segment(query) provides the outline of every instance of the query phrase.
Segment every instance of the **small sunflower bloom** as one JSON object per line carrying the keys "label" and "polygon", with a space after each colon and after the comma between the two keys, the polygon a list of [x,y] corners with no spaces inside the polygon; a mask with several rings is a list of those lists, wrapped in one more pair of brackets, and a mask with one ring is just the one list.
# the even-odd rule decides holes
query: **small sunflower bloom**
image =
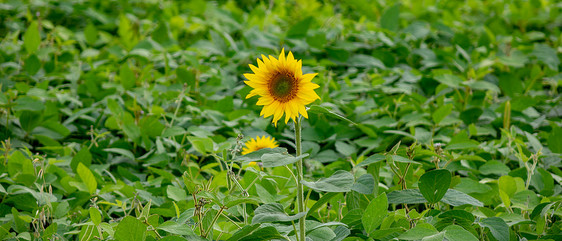
{"label": "small sunflower bloom", "polygon": [[285,124],[290,119],[294,120],[300,115],[309,118],[305,106],[320,98],[315,91],[320,86],[310,81],[317,75],[317,73],[307,74],[302,74],[302,60],[296,60],[291,52],[286,56],[283,48],[278,59],[270,55],[269,57],[262,55],[262,59],[257,58],[258,67],[251,64],[249,65],[254,74],[244,74],[246,79],[245,83],[254,89],[245,97],[247,99],[257,95],[260,96],[256,105],[263,106],[260,116],[268,117],[273,115],[273,122],[276,126],[278,121],[285,115]]}
{"label": "small sunflower bloom", "polygon": [[246,142],[244,147],[242,151],[242,155],[245,155],[258,150],[265,148],[275,148],[279,146],[278,144],[273,137],[267,137],[263,136],[261,137],[257,136],[255,139],[253,138]]}
{"label": "small sunflower bloom", "polygon": [[[245,143],[245,146],[242,151],[242,154],[245,155],[258,150],[265,148],[274,148],[279,146],[278,144],[273,137],[268,137],[262,136],[261,139],[258,135],[255,140],[253,138]],[[256,162],[251,162],[247,165],[257,168],[261,168],[261,166]]]}

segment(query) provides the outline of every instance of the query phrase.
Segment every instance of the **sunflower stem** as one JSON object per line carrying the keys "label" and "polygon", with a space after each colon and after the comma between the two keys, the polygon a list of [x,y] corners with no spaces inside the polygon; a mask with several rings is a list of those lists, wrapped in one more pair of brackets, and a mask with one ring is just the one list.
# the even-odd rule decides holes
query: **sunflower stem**
{"label": "sunflower stem", "polygon": [[[303,159],[299,158],[296,164],[297,170],[297,192],[298,212],[304,212],[305,210],[304,197],[302,179],[303,181]],[[299,115],[295,120],[295,132],[296,156],[299,157],[302,155],[301,140],[301,120]],[[300,240],[305,241],[305,222],[306,216],[302,216],[299,221],[299,226]]]}

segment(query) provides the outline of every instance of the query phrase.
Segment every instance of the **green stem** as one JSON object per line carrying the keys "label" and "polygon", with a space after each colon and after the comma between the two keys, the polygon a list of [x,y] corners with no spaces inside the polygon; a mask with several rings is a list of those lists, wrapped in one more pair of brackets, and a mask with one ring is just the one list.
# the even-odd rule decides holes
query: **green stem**
{"label": "green stem", "polygon": [[[296,164],[297,170],[297,192],[298,212],[304,212],[305,210],[304,197],[302,179],[303,181],[303,159],[300,157]],[[301,140],[301,121],[300,116],[295,119],[295,131],[296,153],[297,158],[302,155]],[[300,235],[300,240],[302,241],[306,240],[305,237],[305,222],[306,216],[300,217],[299,223],[300,231],[299,229]]]}

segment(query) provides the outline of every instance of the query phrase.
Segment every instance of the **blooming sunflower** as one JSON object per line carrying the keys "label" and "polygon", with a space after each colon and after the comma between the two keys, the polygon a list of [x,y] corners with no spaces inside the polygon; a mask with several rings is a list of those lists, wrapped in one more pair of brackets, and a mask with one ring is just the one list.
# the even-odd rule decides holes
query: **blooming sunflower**
{"label": "blooming sunflower", "polygon": [[257,59],[258,67],[251,64],[249,65],[254,74],[243,74],[247,79],[246,84],[253,88],[245,99],[258,95],[260,96],[256,105],[264,106],[260,114],[266,118],[273,115],[272,122],[276,125],[278,121],[285,113],[285,124],[290,119],[294,120],[298,117],[299,113],[306,118],[309,118],[305,106],[320,98],[314,90],[320,86],[310,81],[318,74],[302,74],[302,60],[296,60],[291,52],[285,57],[284,48],[280,54],[278,59],[270,55],[269,57],[262,55],[262,60]]}
{"label": "blooming sunflower", "polygon": [[268,137],[262,136],[261,139],[258,135],[255,140],[253,138],[245,143],[245,146],[242,151],[242,154],[245,155],[252,152],[265,148],[273,148],[278,147],[278,144],[273,137]]}

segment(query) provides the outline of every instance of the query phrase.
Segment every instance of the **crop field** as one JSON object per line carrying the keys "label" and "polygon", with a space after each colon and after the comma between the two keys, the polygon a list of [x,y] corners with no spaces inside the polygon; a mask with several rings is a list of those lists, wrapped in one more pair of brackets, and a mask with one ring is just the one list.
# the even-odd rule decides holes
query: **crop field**
{"label": "crop field", "polygon": [[378,0],[216,0],[0,0],[0,240],[50,240],[183,241],[222,240],[357,241],[361,240],[492,241],[562,240],[562,2],[555,0],[406,0],[400,1]]}

